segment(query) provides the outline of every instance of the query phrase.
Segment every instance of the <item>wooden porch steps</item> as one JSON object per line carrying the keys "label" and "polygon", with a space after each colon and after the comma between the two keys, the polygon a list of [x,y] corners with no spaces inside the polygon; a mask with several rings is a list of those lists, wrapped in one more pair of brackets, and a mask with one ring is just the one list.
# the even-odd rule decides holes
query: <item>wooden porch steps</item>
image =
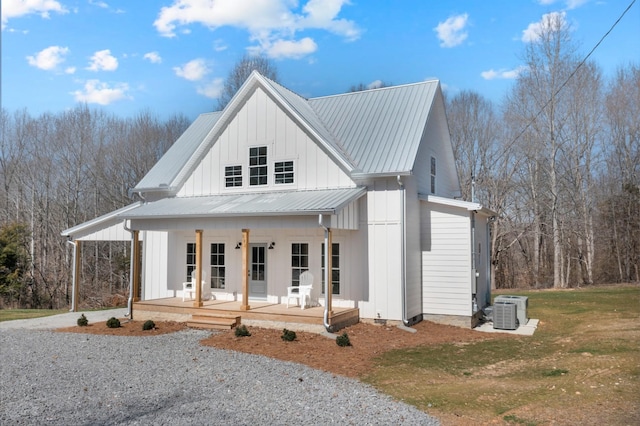
{"label": "wooden porch steps", "polygon": [[197,315],[192,315],[191,319],[186,322],[188,327],[204,329],[231,329],[240,324],[241,318],[240,316],[228,315],[216,315],[201,314]]}

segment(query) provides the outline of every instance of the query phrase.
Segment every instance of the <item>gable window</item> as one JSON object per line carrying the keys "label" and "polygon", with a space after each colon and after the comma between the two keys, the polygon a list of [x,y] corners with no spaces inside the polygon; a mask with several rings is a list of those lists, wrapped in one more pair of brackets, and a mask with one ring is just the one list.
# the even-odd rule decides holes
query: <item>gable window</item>
{"label": "gable window", "polygon": [[431,193],[435,195],[436,189],[436,159],[435,157],[431,157],[431,166],[430,170],[431,180]]}
{"label": "gable window", "polygon": [[242,186],[242,165],[236,165],[234,166],[225,166],[225,187],[238,187]]}
{"label": "gable window", "polygon": [[249,157],[249,182],[251,186],[260,185],[267,185],[267,149],[266,145],[261,147],[256,147],[250,148]]}
{"label": "gable window", "polygon": [[274,167],[274,182],[277,184],[285,184],[294,183],[294,168],[293,161],[283,161],[281,162],[275,162]]}
{"label": "gable window", "polygon": [[186,281],[191,281],[191,277],[192,273],[196,268],[196,243],[187,243],[186,248]]}
{"label": "gable window", "polygon": [[292,279],[291,286],[300,286],[300,275],[305,271],[309,270],[309,258],[308,243],[292,243],[291,250],[291,257]]}
{"label": "gable window", "polygon": [[225,274],[226,270],[225,265],[225,243],[211,243],[211,254],[210,258],[211,270],[211,288],[216,289],[225,289]]}
{"label": "gable window", "polygon": [[[331,268],[330,281],[331,279],[332,293],[334,295],[340,295],[340,251],[338,243],[332,243]],[[326,244],[322,243],[321,253],[322,284],[322,292],[324,295],[325,281],[325,245]]]}

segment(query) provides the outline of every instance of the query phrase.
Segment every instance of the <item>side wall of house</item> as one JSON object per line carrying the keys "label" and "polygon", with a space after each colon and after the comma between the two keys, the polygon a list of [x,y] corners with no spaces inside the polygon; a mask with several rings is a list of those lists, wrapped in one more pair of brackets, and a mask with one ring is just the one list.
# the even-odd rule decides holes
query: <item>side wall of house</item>
{"label": "side wall of house", "polygon": [[423,303],[423,312],[428,315],[448,315],[470,317],[472,313],[470,216],[466,209],[425,202],[421,202],[422,271]]}
{"label": "side wall of house", "polygon": [[[415,163],[413,173],[418,178],[418,193],[435,195],[447,198],[454,198],[460,196],[460,185],[458,180],[455,162],[441,94],[439,93],[435,97],[433,106],[427,122]],[[436,158],[436,173],[435,192],[431,192],[431,157]]]}
{"label": "side wall of house", "polygon": [[[281,190],[322,189],[356,186],[350,178],[293,119],[276,104],[262,89],[258,88],[240,109],[220,135],[206,155],[179,191],[177,196],[194,196],[253,191]],[[249,186],[249,148],[267,146],[268,183],[265,185]],[[293,183],[274,183],[274,162],[293,161],[295,178]],[[242,166],[242,186],[229,188],[225,187],[225,170],[226,166]]]}
{"label": "side wall of house", "polygon": [[402,214],[401,206],[402,192],[395,178],[377,180],[371,184],[367,194],[366,219],[367,238],[368,262],[368,275],[369,281],[367,299],[359,301],[360,317],[367,318],[397,320],[402,320],[401,290]]}
{"label": "side wall of house", "polygon": [[488,222],[488,218],[484,215],[473,213],[475,216],[475,242],[474,253],[476,260],[477,281],[476,290],[476,298],[479,310],[490,304],[491,291],[490,288],[490,254],[489,250],[490,244],[487,226]]}

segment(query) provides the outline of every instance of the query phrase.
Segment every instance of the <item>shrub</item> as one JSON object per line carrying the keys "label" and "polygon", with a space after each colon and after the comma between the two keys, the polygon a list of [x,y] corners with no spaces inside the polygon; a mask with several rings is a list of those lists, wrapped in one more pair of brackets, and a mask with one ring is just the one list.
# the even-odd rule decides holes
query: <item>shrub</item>
{"label": "shrub", "polygon": [[153,320],[148,320],[144,322],[142,328],[144,331],[151,330],[155,328],[155,324]]}
{"label": "shrub", "polygon": [[243,323],[235,328],[235,336],[238,337],[244,337],[251,336],[251,334],[247,328]]}
{"label": "shrub", "polygon": [[295,332],[287,329],[285,328],[281,337],[283,341],[294,341],[296,338],[297,337]]}
{"label": "shrub", "polygon": [[81,318],[80,316],[77,321],[77,325],[82,327],[88,325],[88,320],[84,314],[81,314]]}
{"label": "shrub", "polygon": [[115,318],[116,317],[111,317],[111,318],[107,320],[106,324],[108,328],[117,328],[121,327],[121,323],[120,323],[119,319]]}
{"label": "shrub", "polygon": [[336,341],[337,345],[342,347],[351,346],[350,340],[347,333],[345,332],[343,332],[343,334],[338,336],[336,339]]}

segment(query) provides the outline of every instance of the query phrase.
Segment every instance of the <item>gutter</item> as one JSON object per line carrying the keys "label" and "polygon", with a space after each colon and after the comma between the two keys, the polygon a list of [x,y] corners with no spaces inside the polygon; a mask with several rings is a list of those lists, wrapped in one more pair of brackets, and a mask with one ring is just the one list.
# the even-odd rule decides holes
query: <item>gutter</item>
{"label": "gutter", "polygon": [[415,333],[417,330],[409,327],[411,324],[407,317],[406,294],[406,270],[407,266],[406,257],[406,201],[406,189],[402,181],[401,175],[397,175],[397,182],[402,192],[401,213],[402,228],[401,235],[401,282],[402,314],[402,324],[399,328],[403,329],[403,330]]}
{"label": "gutter", "polygon": [[[325,264],[324,282],[325,284],[324,292],[325,296],[325,303],[323,317],[323,324],[327,332],[333,333],[333,327],[329,324],[328,320],[329,298],[329,271]],[[323,223],[323,215],[324,214],[320,213],[318,219],[319,226],[324,229],[324,246],[325,250],[324,257],[326,262],[328,258],[329,245],[328,238],[329,230]]]}

